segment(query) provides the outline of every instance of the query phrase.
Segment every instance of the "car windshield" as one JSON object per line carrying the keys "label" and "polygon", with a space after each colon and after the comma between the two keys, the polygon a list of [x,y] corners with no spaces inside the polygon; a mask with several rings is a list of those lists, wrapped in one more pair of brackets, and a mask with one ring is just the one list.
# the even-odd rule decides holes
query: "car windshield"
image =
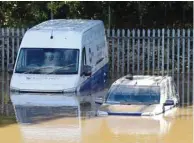
{"label": "car windshield", "polygon": [[109,91],[106,101],[107,103],[111,103],[115,104],[116,103],[121,104],[119,103],[134,104],[155,104],[159,103],[160,99],[160,90],[159,86],[151,86],[153,87],[147,86],[128,86],[124,85],[126,86],[113,87],[112,90]]}
{"label": "car windshield", "polygon": [[22,48],[20,51],[16,68],[15,72],[18,73],[38,74],[77,74],[78,72],[79,54],[79,50],[77,49],[61,49],[57,48],[53,49],[49,48]]}

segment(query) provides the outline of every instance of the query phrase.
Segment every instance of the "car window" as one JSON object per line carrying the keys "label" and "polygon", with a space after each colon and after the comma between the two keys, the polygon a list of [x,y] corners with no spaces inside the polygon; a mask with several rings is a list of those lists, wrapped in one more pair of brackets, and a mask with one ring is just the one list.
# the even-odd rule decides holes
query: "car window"
{"label": "car window", "polygon": [[159,103],[160,99],[160,89],[159,85],[157,88],[156,86],[152,87],[148,86],[149,87],[143,86],[134,86],[130,87],[126,86],[122,86],[118,88],[115,88],[115,90],[110,90],[109,94],[108,92],[108,98],[107,96],[106,102],[110,103],[115,102],[125,102],[133,104],[133,103],[137,104],[135,103]]}

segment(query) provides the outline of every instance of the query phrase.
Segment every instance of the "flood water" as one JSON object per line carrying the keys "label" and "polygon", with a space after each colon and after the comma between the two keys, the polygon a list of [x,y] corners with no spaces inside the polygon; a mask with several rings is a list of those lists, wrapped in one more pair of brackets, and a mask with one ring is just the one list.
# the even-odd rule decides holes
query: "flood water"
{"label": "flood water", "polygon": [[[20,101],[13,102],[15,103],[10,102],[9,94],[8,90],[9,86],[8,82],[4,82],[9,78],[7,74],[2,77],[1,75],[0,105],[1,109],[0,118],[0,143],[193,143],[193,106],[190,105],[178,107],[164,114],[153,117],[138,117],[116,116],[109,116],[99,117],[95,116],[98,106],[94,102],[94,97],[98,95],[93,95],[90,97],[84,97],[84,99],[77,97],[69,97],[69,101],[71,100],[73,105],[67,105],[67,102],[63,102],[63,98],[65,99],[63,95],[52,95],[56,98],[48,98],[47,95],[33,95],[37,102],[32,104],[17,105]],[[17,95],[19,100],[19,98],[24,99],[30,95]],[[87,105],[80,102],[85,100],[89,101]],[[53,103],[44,101],[42,100],[47,98],[49,102],[51,99]],[[102,95],[102,92],[97,94]]]}

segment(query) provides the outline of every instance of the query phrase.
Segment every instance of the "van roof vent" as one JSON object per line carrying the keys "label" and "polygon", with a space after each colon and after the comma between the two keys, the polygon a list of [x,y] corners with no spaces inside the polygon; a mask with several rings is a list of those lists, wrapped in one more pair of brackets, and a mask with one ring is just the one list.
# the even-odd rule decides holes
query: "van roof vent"
{"label": "van roof vent", "polygon": [[127,74],[125,78],[131,80],[133,80],[133,75],[132,74],[128,74],[128,76]]}

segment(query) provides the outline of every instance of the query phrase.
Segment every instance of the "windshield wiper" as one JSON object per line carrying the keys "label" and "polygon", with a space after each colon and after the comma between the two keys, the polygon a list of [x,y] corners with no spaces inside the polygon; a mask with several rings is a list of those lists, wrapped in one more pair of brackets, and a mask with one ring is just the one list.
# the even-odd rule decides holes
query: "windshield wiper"
{"label": "windshield wiper", "polygon": [[68,69],[66,68],[70,69],[67,67],[74,65],[76,65],[76,63],[72,64],[71,64],[61,67],[55,68],[54,71],[47,73],[49,74],[53,73],[57,70],[62,70],[60,69],[64,70],[62,69]]}
{"label": "windshield wiper", "polygon": [[120,102],[118,101],[107,101],[106,103],[110,104],[114,104],[125,105],[130,105],[132,103],[125,101]]}
{"label": "windshield wiper", "polygon": [[43,69],[48,68],[55,68],[52,66],[44,66],[42,67],[38,67],[28,70],[22,73],[26,74],[24,73],[29,73],[34,72],[34,71]]}
{"label": "windshield wiper", "polygon": [[24,74],[33,72],[41,68],[34,68],[29,70],[28,70],[22,73],[24,73]]}
{"label": "windshield wiper", "polygon": [[131,105],[131,103],[129,102],[120,102],[121,105]]}

